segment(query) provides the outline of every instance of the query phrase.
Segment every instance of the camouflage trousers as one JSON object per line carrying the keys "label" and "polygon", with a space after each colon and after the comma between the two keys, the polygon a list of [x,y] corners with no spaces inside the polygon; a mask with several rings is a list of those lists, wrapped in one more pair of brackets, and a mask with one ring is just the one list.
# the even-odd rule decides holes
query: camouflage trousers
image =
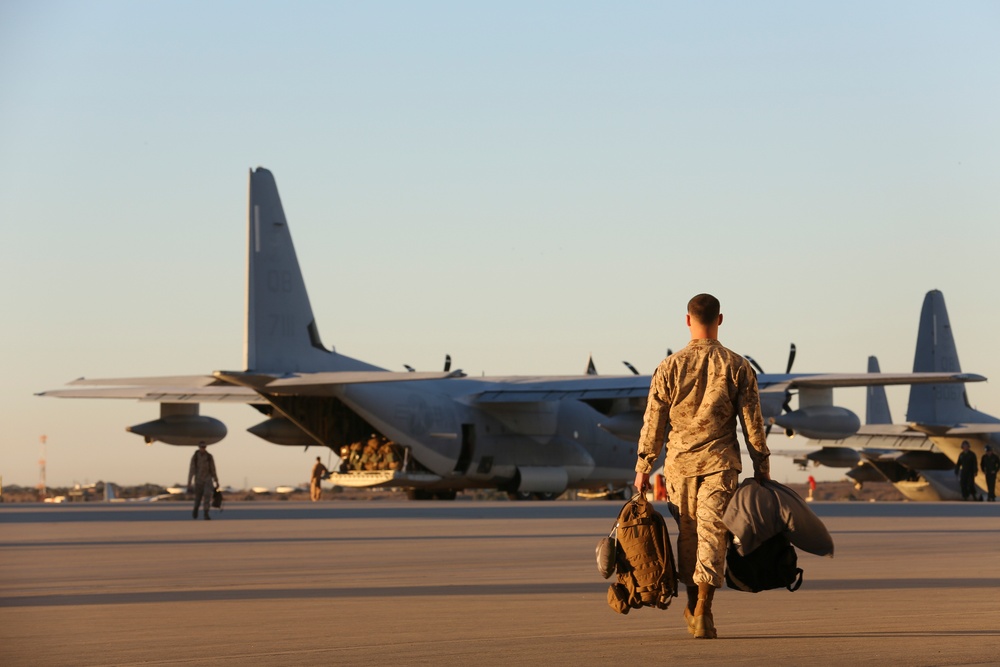
{"label": "camouflage trousers", "polygon": [[718,588],[724,584],[725,578],[727,539],[727,530],[722,520],[724,512],[737,487],[739,473],[734,470],[726,470],[703,476],[685,477],[680,476],[668,479],[669,502],[677,507],[679,514],[679,532],[676,544],[679,581],[687,585],[709,584]]}
{"label": "camouflage trousers", "polygon": [[215,487],[214,481],[210,478],[200,481],[196,480],[193,488],[194,492],[194,514],[197,514],[200,505],[204,502],[204,515],[208,515],[214,493]]}

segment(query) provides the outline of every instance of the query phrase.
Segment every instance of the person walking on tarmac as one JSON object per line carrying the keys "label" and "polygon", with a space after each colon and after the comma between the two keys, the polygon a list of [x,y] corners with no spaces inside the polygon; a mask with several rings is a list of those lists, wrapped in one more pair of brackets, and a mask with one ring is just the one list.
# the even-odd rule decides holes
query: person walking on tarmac
{"label": "person walking on tarmac", "polygon": [[974,481],[978,471],[977,458],[975,453],[971,451],[969,441],[963,441],[961,445],[961,452],[956,462],[955,472],[960,478],[961,493],[963,501],[967,500],[971,497],[975,501],[977,498]]}
{"label": "person walking on tarmac", "polygon": [[721,518],[735,491],[742,468],[736,430],[737,417],[741,420],[757,482],[769,480],[769,456],[756,379],[752,367],[745,359],[726,348],[716,339],[723,319],[718,299],[709,294],[698,294],[688,302],[687,319],[691,340],[685,348],[663,359],[651,380],[643,427],[638,441],[635,487],[641,493],[648,484],[650,474],[668,437],[664,469],[669,500],[678,510],[679,531],[677,545],[679,579],[686,585],[688,598],[684,613],[689,632],[696,638],[717,638],[711,607],[715,590],[723,585],[726,565],[727,530]]}
{"label": "person walking on tarmac", "polygon": [[996,500],[995,490],[997,474],[1000,469],[1000,457],[993,450],[991,445],[985,445],[985,452],[980,461],[981,467],[985,477],[987,490],[987,500],[991,502]]}
{"label": "person walking on tarmac", "polygon": [[321,458],[317,455],[316,461],[311,470],[310,487],[310,497],[313,502],[320,500],[322,495],[322,490],[321,485],[322,479],[328,475],[329,471],[321,462]]}
{"label": "person walking on tarmac", "polygon": [[198,447],[191,460],[188,477],[188,490],[194,492],[194,506],[192,514],[192,519],[197,519],[199,506],[204,500],[204,520],[210,520],[209,511],[215,489],[219,486],[218,478],[213,456],[207,452],[206,444],[202,443]]}

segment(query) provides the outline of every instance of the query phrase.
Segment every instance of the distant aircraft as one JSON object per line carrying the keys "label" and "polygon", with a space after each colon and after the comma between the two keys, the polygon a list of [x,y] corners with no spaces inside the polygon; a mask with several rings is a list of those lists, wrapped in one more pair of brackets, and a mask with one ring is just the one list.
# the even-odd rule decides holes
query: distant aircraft
{"label": "distant aircraft", "polygon": [[[859,482],[889,480],[907,498],[913,500],[957,500],[961,498],[958,481],[954,471],[962,441],[968,441],[973,451],[981,458],[987,443],[1000,448],[1000,419],[973,409],[969,404],[964,386],[927,384],[911,386],[905,424],[893,424],[883,387],[868,387],[866,424],[854,435],[839,439],[812,438],[822,445],[821,449],[806,455],[807,459],[828,466],[853,468],[848,474]],[[960,373],[958,354],[943,295],[939,290],[926,293],[921,312],[913,370],[917,372],[945,372]],[[879,372],[877,358],[869,357],[869,372]],[[985,476],[981,472],[975,481],[985,490]]]}
{"label": "distant aircraft", "polygon": [[[147,440],[177,445],[213,444],[226,436],[226,426],[219,420],[199,414],[199,403],[222,402],[249,403],[268,418],[248,431],[274,444],[293,446],[323,445],[340,453],[344,447],[371,439],[388,442],[404,450],[402,469],[337,472],[329,477],[333,485],[407,487],[412,498],[454,498],[458,490],[480,488],[501,490],[514,498],[552,499],[568,489],[624,488],[634,476],[637,440],[651,376],[467,377],[458,369],[439,372],[393,372],[344,355],[322,345],[274,178],[267,169],[250,171],[245,347],[245,371],[216,371],[210,375],[113,379],[77,379],[70,388],[40,393],[50,397],[127,398],[160,403],[160,419],[127,428]],[[857,431],[861,421],[852,411],[832,405],[832,388],[872,385],[982,381],[982,376],[955,373],[758,375],[763,414],[791,431],[828,438],[845,437]],[[798,392],[799,409],[792,411],[789,404],[793,391]]]}
{"label": "distant aircraft", "polygon": [[109,482],[104,482],[104,501],[112,503],[130,503],[153,502],[157,502],[162,500],[169,499],[172,493],[160,494],[129,498],[123,498],[118,496],[117,485]]}

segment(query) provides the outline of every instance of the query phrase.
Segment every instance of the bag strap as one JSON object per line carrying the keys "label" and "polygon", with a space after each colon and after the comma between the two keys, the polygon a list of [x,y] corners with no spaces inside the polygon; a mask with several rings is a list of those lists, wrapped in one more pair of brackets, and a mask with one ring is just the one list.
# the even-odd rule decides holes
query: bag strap
{"label": "bag strap", "polygon": [[786,587],[790,592],[796,591],[801,585],[803,581],[803,570],[800,568],[796,568],[796,580],[794,581]]}

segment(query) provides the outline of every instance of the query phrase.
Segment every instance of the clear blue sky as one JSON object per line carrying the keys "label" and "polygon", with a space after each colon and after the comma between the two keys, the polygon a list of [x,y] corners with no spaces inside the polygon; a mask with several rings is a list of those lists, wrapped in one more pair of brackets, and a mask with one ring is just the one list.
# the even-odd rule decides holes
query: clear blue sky
{"label": "clear blue sky", "polygon": [[[340,351],[392,369],[438,369],[446,352],[469,374],[565,374],[582,372],[591,353],[601,373],[623,373],[622,359],[650,373],[667,348],[685,345],[684,304],[696,292],[714,292],[724,303],[723,343],[780,373],[791,341],[798,345],[797,371],[859,372],[873,353],[887,372],[910,370],[922,297],[930,288],[944,291],[964,368],[993,378],[968,390],[976,407],[1000,415],[997,285],[1000,251],[1000,8],[996,2],[693,3],[507,2],[71,2],[8,0],[0,5],[0,254],[4,427],[0,432],[0,471],[6,484],[38,482],[39,435],[46,434],[49,484],[109,480],[124,484],[183,481],[190,451],[158,444],[148,448],[123,427],[156,418],[157,407],[128,401],[69,401],[32,396],[77,378],[203,373],[242,366],[247,169],[265,165],[278,180],[323,340]],[[276,447],[243,432],[260,418],[250,407],[203,407],[229,425],[231,434],[214,448],[224,485],[271,485],[303,481],[316,452]],[[837,390],[836,402],[864,413],[861,390]],[[906,389],[889,391],[894,417],[904,419]],[[777,478],[795,482],[805,477],[788,466]]]}

